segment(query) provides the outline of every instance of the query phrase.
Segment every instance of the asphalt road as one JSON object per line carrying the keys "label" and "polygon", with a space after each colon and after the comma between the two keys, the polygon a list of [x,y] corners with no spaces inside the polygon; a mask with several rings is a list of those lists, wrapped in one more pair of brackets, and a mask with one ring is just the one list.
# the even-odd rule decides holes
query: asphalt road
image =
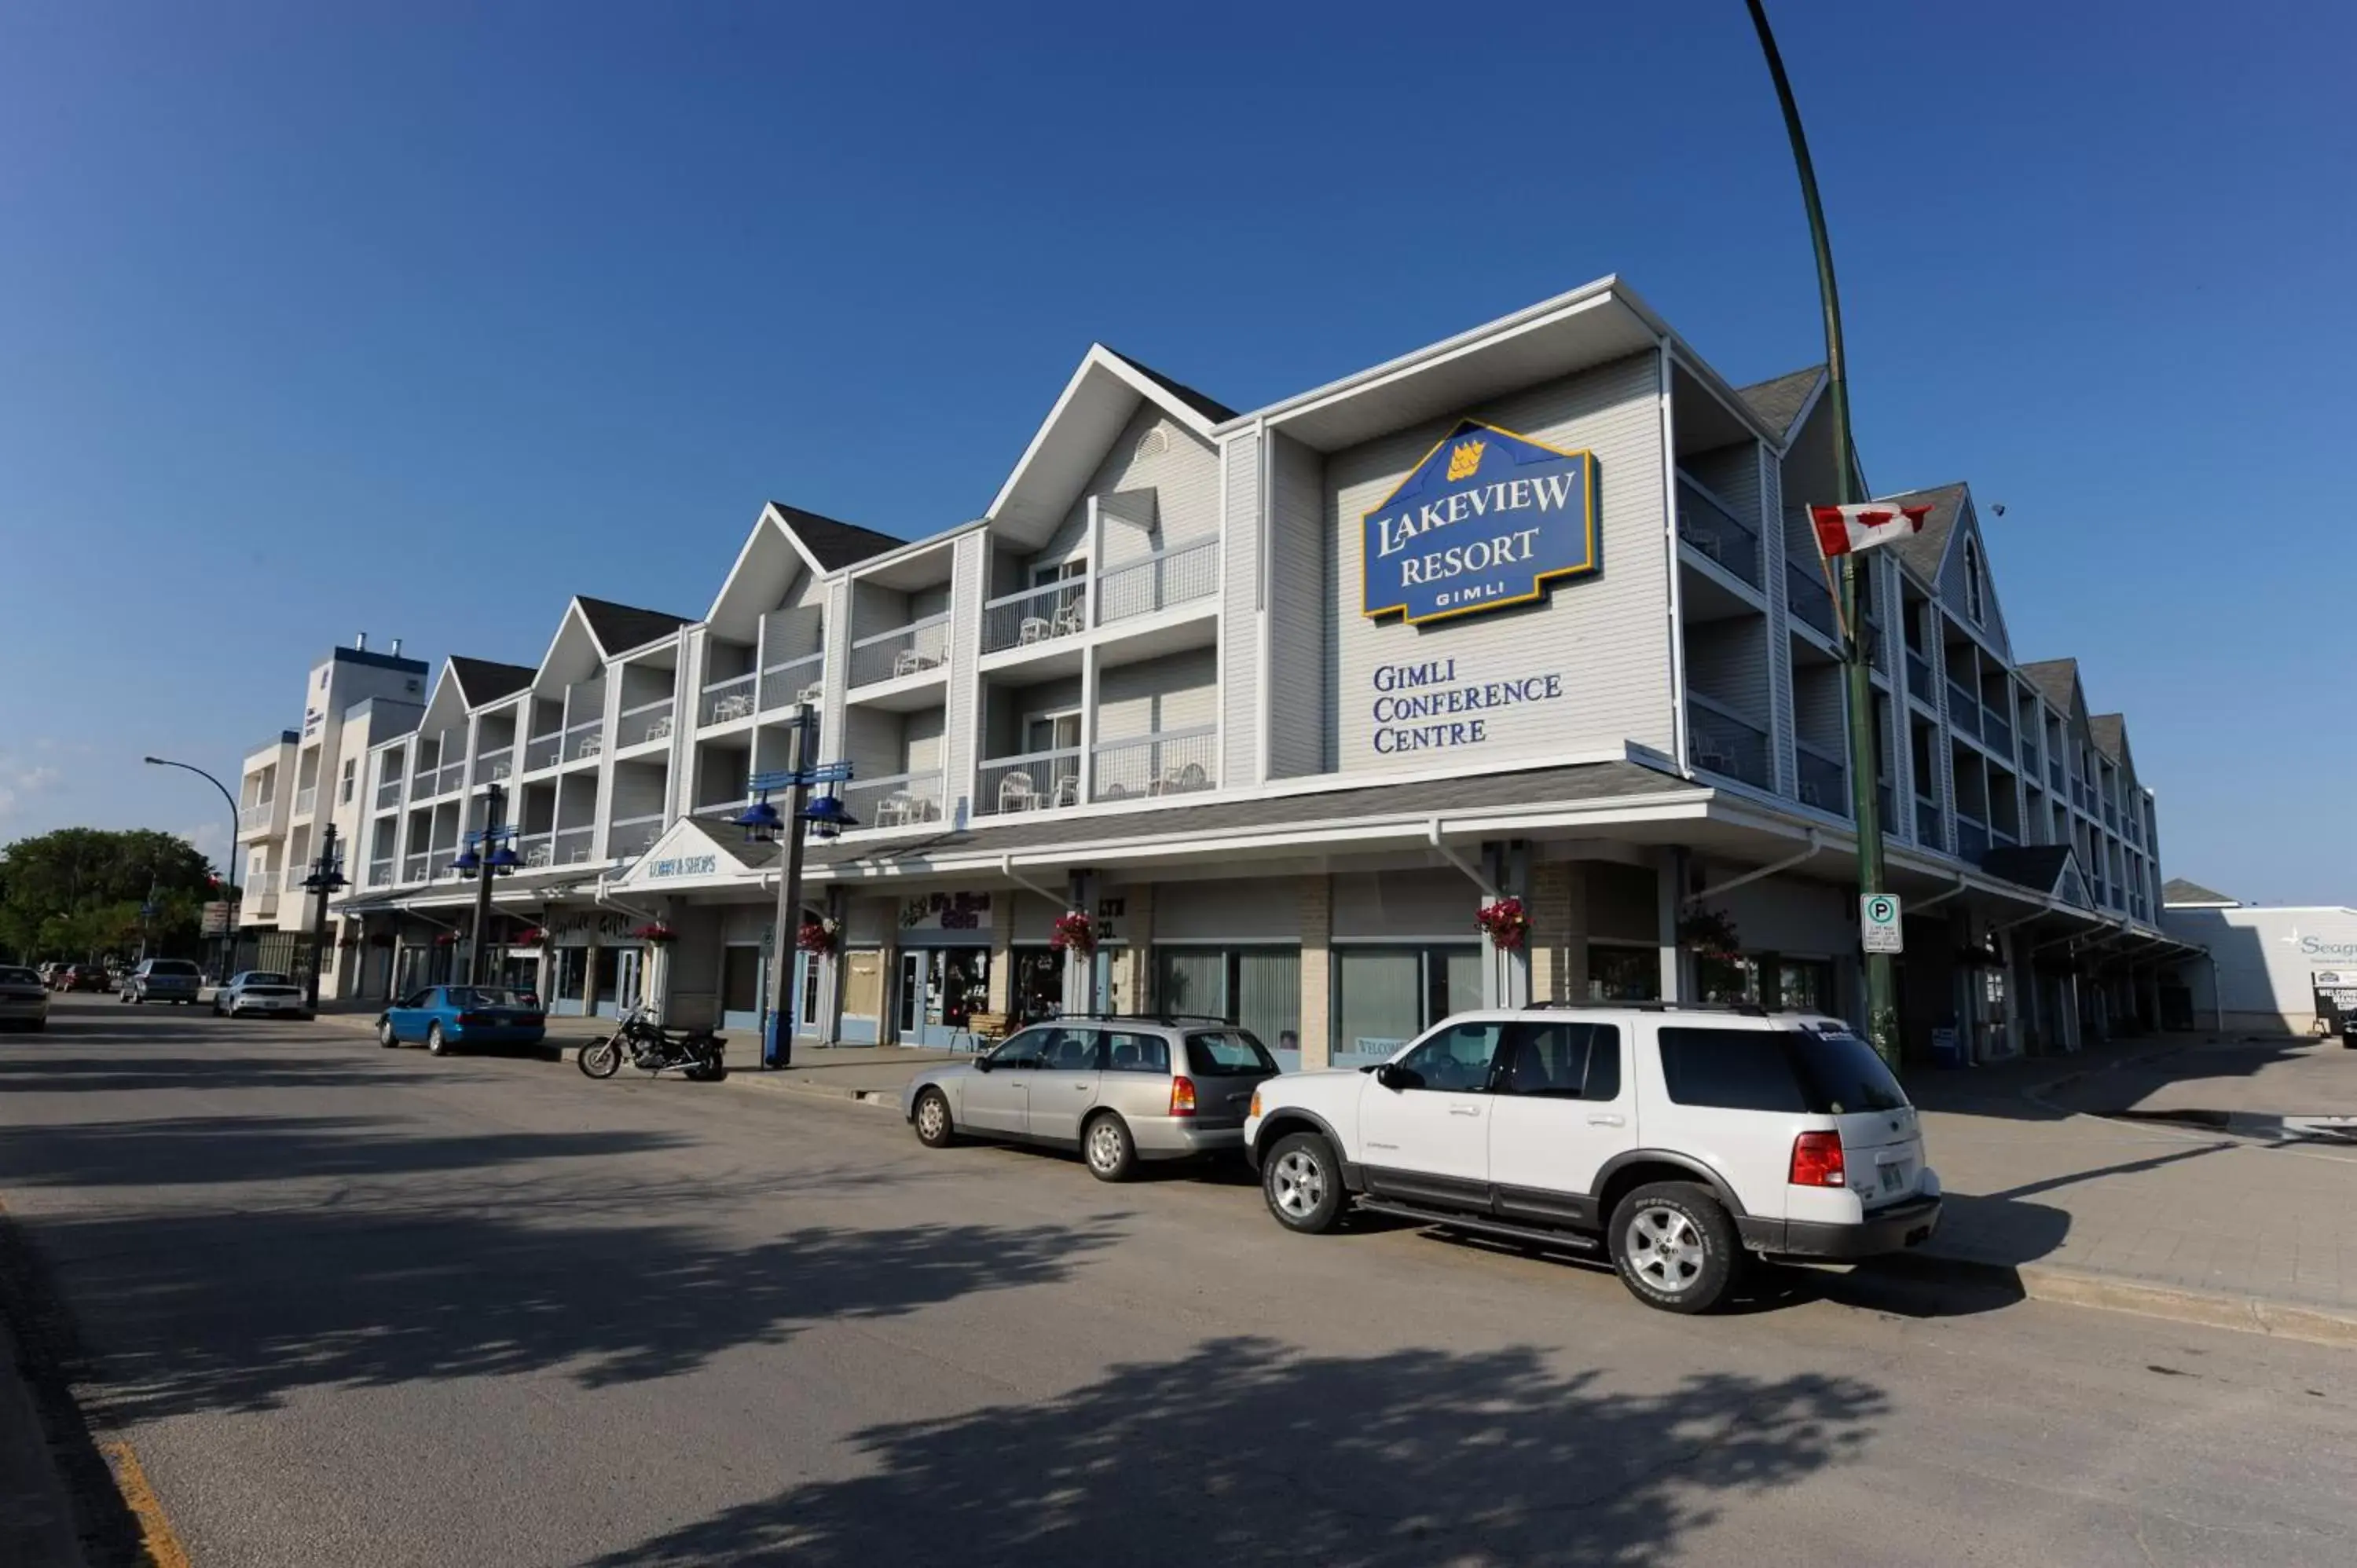
{"label": "asphalt road", "polygon": [[41,1036],[0,1036],[0,1197],[47,1261],[96,1366],[81,1396],[93,1423],[129,1441],[197,1564],[1148,1563],[1449,1564],[2348,1564],[2357,1530],[2357,1359],[2349,1352],[2065,1307],[1779,1273],[1735,1315],[1687,1321],[1642,1310],[1602,1271],[1393,1229],[1306,1240],[1278,1230],[1241,1174],[1099,1186],[1071,1161],[987,1147],[925,1152],[891,1114],[848,1103],[626,1076],[593,1084],[565,1065],[385,1052],[350,1032],[72,1002]]}

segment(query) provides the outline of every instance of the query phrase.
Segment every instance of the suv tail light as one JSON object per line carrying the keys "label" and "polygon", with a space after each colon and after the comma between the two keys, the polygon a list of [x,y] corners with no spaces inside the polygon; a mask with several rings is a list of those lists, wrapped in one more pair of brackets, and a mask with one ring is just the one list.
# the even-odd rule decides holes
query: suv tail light
{"label": "suv tail light", "polygon": [[1795,1138],[1790,1162],[1789,1181],[1793,1186],[1835,1187],[1846,1186],[1844,1152],[1838,1132],[1803,1132]]}
{"label": "suv tail light", "polygon": [[1197,1095],[1196,1087],[1190,1078],[1178,1074],[1172,1079],[1168,1112],[1172,1117],[1193,1116],[1197,1111]]}

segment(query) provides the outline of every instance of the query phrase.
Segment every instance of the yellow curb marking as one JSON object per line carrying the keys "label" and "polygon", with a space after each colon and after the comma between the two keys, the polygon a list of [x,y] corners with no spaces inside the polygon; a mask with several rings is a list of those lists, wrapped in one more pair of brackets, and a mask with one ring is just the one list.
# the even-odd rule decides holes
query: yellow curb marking
{"label": "yellow curb marking", "polygon": [[160,1500],[149,1484],[129,1444],[114,1440],[98,1444],[108,1464],[122,1498],[140,1526],[144,1552],[152,1568],[190,1568],[190,1559],[167,1520]]}

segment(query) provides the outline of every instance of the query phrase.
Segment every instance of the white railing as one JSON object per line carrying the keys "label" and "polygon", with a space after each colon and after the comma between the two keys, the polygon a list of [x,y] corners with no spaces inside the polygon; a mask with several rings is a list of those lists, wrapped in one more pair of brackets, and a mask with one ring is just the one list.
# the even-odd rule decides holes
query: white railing
{"label": "white railing", "polygon": [[706,684],[703,690],[699,710],[699,723],[704,725],[718,725],[751,717],[755,713],[759,671],[748,672]]}
{"label": "white railing", "polygon": [[265,919],[274,918],[278,904],[278,895],[274,889],[264,887],[259,889],[248,888],[241,908],[241,918]]}
{"label": "white railing", "polygon": [[413,799],[425,800],[457,791],[463,784],[464,761],[455,761],[437,768],[420,768],[413,777]]}
{"label": "white railing", "polygon": [[546,868],[554,865],[554,841],[555,835],[552,832],[522,835],[518,842],[518,853],[527,869]]}
{"label": "white railing", "polygon": [[396,775],[381,780],[376,793],[375,805],[378,811],[396,808],[400,802],[402,791],[402,779]]}
{"label": "white railing", "polygon": [[564,759],[565,733],[559,731],[531,737],[526,741],[522,756],[523,771],[532,772],[553,768]]}
{"label": "white railing", "polygon": [[1059,580],[1028,590],[987,601],[984,606],[981,651],[987,653],[1040,643],[1080,633],[1086,628],[1087,584],[1079,578]]}
{"label": "white railing", "polygon": [[598,757],[603,751],[603,719],[594,719],[567,729],[563,735],[563,757],[565,760],[579,760]]}
{"label": "white railing", "polygon": [[405,884],[419,884],[430,880],[431,856],[425,853],[414,853],[404,858],[402,881]]}
{"label": "white railing", "polygon": [[1092,748],[1092,799],[1098,801],[1190,793],[1215,789],[1218,780],[1217,730],[1211,725],[1103,742]]}
{"label": "white railing", "polygon": [[1216,593],[1219,585],[1218,540],[1214,537],[1171,546],[1145,557],[1113,566],[1096,575],[1096,621],[1101,626],[1206,598]]}
{"label": "white railing", "polygon": [[304,882],[309,874],[306,865],[296,865],[285,868],[281,878],[282,890],[290,892],[301,890]]}
{"label": "white railing", "polygon": [[615,821],[608,826],[607,850],[609,858],[630,859],[646,853],[662,834],[664,819],[661,812]]}
{"label": "white railing", "polygon": [[850,656],[849,684],[857,686],[939,669],[946,660],[950,616],[946,612],[853,642]]}
{"label": "white railing", "polygon": [[1077,805],[1080,801],[1081,749],[1074,746],[982,762],[974,809],[977,814],[998,814]]}
{"label": "white railing", "polygon": [[294,811],[296,816],[309,816],[314,811],[317,801],[317,786],[299,788],[295,799]]}
{"label": "white railing", "polygon": [[275,800],[266,800],[242,808],[238,815],[242,832],[267,828],[273,821],[276,806]]}
{"label": "white railing", "polygon": [[393,880],[394,862],[390,856],[371,861],[368,871],[367,885],[371,887],[390,886]]}
{"label": "white railing", "polygon": [[623,710],[619,718],[617,727],[617,745],[623,749],[670,738],[673,732],[673,698],[663,698]]}
{"label": "white railing", "polygon": [[845,806],[864,827],[886,828],[942,820],[942,775],[939,769],[866,779],[844,786],[840,793]]}
{"label": "white railing", "polygon": [[803,703],[817,703],[823,691],[823,650],[783,660],[765,666],[759,673],[759,711],[768,713]]}
{"label": "white railing", "polygon": [[513,777],[515,753],[511,744],[495,754],[478,758],[478,783],[505,782]]}
{"label": "white railing", "polygon": [[581,864],[589,861],[594,847],[595,830],[592,826],[558,831],[552,837],[554,863],[558,865]]}

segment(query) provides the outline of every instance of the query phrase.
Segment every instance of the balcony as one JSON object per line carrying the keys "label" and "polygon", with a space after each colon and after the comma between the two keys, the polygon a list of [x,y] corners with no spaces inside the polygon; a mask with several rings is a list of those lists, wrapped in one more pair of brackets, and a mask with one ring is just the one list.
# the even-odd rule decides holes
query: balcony
{"label": "balcony", "polygon": [[585,864],[590,860],[595,843],[595,827],[585,826],[557,832],[551,835],[552,857],[554,864],[560,866]]}
{"label": "balcony", "polygon": [[820,650],[783,660],[765,666],[759,673],[759,710],[765,714],[798,704],[816,704],[823,696],[823,650]]}
{"label": "balcony", "polygon": [[265,885],[246,888],[240,908],[240,919],[251,921],[274,918],[277,911],[279,897],[275,889]]}
{"label": "balcony", "polygon": [[1073,746],[985,761],[981,764],[974,809],[977,814],[1008,814],[1026,811],[1073,806],[1080,802],[1081,749]]}
{"label": "balcony", "polygon": [[554,865],[554,833],[546,832],[519,836],[516,850],[526,869],[545,869]]}
{"label": "balcony", "polygon": [[309,874],[307,866],[298,865],[286,867],[281,878],[281,888],[290,893],[303,890],[303,885]]}
{"label": "balcony", "polygon": [[1915,838],[1919,844],[1934,849],[1945,849],[1945,838],[1942,824],[1942,811],[1937,802],[1919,795],[1915,800]]}
{"label": "balcony", "polygon": [[1091,799],[1099,801],[1192,793],[1215,789],[1218,780],[1217,726],[1203,725],[1103,742],[1094,747]]}
{"label": "balcony", "polygon": [[490,783],[505,783],[512,779],[515,769],[515,752],[511,746],[499,751],[478,758],[476,779],[479,788]]}
{"label": "balcony", "polygon": [[375,795],[375,809],[379,811],[394,810],[399,806],[402,793],[402,779],[396,775],[381,781]]}
{"label": "balcony", "polygon": [[937,671],[946,662],[949,615],[944,613],[854,642],[850,650],[849,685],[856,687]]}
{"label": "balcony", "polygon": [[1786,565],[1788,604],[1792,614],[1829,638],[1838,638],[1838,624],[1834,599],[1817,575],[1789,562]]}
{"label": "balcony", "polygon": [[984,605],[981,651],[986,654],[1021,647],[1028,647],[1078,634],[1086,628],[1086,585],[1078,580],[1063,579],[988,601]]}
{"label": "balcony", "polygon": [[659,813],[618,820],[610,824],[608,834],[608,854],[610,858],[623,860],[633,859],[648,851],[661,836],[664,823],[663,814]]}
{"label": "balcony", "polygon": [[2012,725],[1996,709],[1984,709],[1982,735],[1986,744],[2009,759],[2014,756],[2014,733]]}
{"label": "balcony", "polygon": [[239,813],[239,826],[242,832],[266,831],[271,826],[276,808],[275,800],[266,800],[242,808]]}
{"label": "balcony", "polygon": [[1755,588],[1761,585],[1760,541],[1756,532],[1684,476],[1679,478],[1678,531],[1682,542]]}
{"label": "balcony", "polygon": [[653,702],[643,703],[623,710],[619,716],[616,727],[617,747],[625,750],[670,739],[674,728],[674,699],[667,696]]}
{"label": "balcony", "polygon": [[523,753],[523,771],[533,772],[554,768],[563,759],[565,736],[563,731],[531,737],[526,743]]}
{"label": "balcony", "polygon": [[463,784],[464,761],[454,761],[438,768],[421,768],[414,774],[412,783],[412,797],[418,800],[429,800],[446,794],[457,792]]}
{"label": "balcony", "polygon": [[1697,693],[1689,693],[1688,712],[1689,751],[1694,766],[1764,789],[1770,788],[1766,732]]}
{"label": "balcony", "polygon": [[2106,798],[2103,802],[2102,812],[2103,819],[2106,826],[2116,831],[2119,824],[2118,811],[2115,803]]}
{"label": "balcony", "polygon": [[560,760],[565,761],[581,761],[598,757],[604,750],[604,727],[602,719],[594,719],[571,727],[563,733]]}
{"label": "balcony", "polygon": [[1935,680],[1930,663],[1924,656],[1910,650],[1906,653],[1907,683],[1910,693],[1928,705],[1935,706],[1937,702]]}
{"label": "balcony", "polygon": [[426,852],[409,854],[404,861],[402,881],[405,884],[423,884],[430,879],[431,857]]}
{"label": "balcony", "polygon": [[368,868],[366,886],[372,888],[391,886],[393,879],[395,862],[391,856],[371,860]]}
{"label": "balcony", "polygon": [[1804,743],[1797,744],[1795,753],[1798,774],[1798,798],[1803,804],[1842,816],[1849,815],[1846,764],[1828,754],[1822,753]]}
{"label": "balcony", "polygon": [[1102,627],[1211,597],[1219,587],[1219,540],[1213,536],[1165,548],[1154,553],[1114,565],[1096,575],[1096,622]]}
{"label": "balcony", "polygon": [[749,718],[755,715],[759,678],[759,671],[749,671],[741,675],[708,683],[703,688],[698,709],[698,724],[707,727]]}
{"label": "balcony", "polygon": [[840,793],[847,809],[867,827],[888,828],[942,820],[943,781],[940,769],[866,779],[844,786]]}
{"label": "balcony", "polygon": [[2050,788],[2057,793],[2063,793],[2066,789],[2065,773],[2061,761],[2050,755],[2045,762],[2046,773]]}
{"label": "balcony", "polygon": [[1959,858],[1977,867],[1986,860],[1990,847],[1989,831],[1985,825],[1959,813],[1956,819],[1956,853]]}
{"label": "balcony", "polygon": [[308,786],[298,789],[294,801],[294,815],[300,818],[307,818],[313,814],[317,802],[317,786]]}
{"label": "balcony", "polygon": [[1948,715],[1951,727],[1960,733],[1977,738],[1981,736],[1982,709],[1976,698],[1953,681],[1948,683]]}

